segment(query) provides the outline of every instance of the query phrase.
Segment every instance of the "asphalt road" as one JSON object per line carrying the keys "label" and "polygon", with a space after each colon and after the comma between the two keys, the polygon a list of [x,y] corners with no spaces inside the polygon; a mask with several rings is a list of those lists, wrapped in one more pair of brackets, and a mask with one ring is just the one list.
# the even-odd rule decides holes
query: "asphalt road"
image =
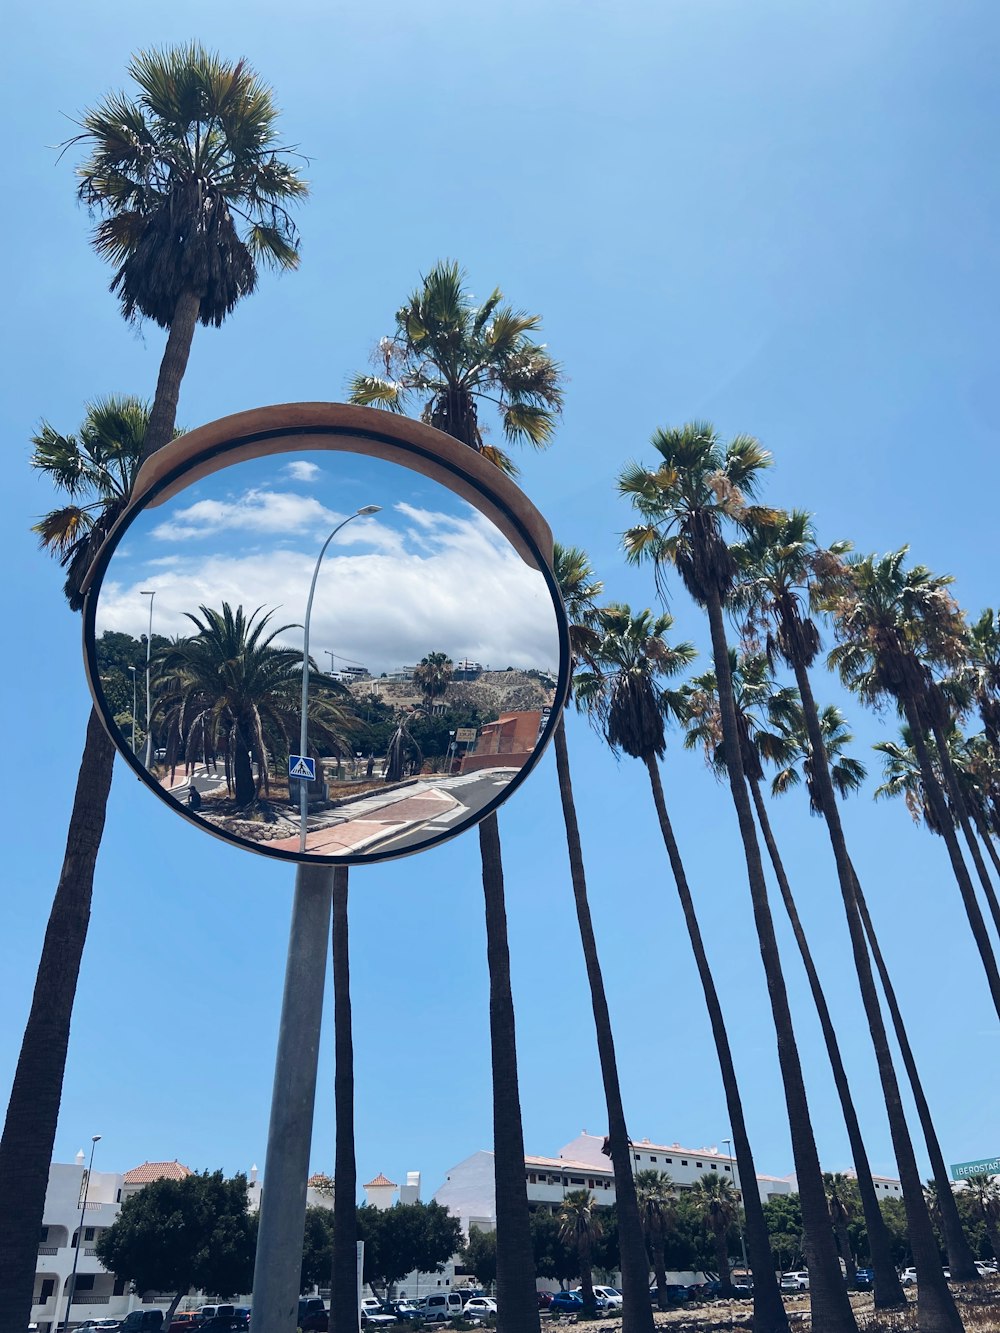
{"label": "asphalt road", "polygon": [[421,845],[433,836],[453,830],[483,808],[508,786],[513,774],[505,770],[502,775],[486,772],[481,776],[452,785],[452,780],[447,779],[432,781],[427,784],[446,792],[459,803],[458,809],[449,810],[444,817],[427,821],[370,846],[370,850],[382,852],[389,850],[397,851]]}

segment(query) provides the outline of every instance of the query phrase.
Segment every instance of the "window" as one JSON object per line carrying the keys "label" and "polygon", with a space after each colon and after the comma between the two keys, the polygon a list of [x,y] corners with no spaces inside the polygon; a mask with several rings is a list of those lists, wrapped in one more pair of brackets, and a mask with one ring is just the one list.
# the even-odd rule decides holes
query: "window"
{"label": "window", "polygon": [[672,1159],[668,1157],[664,1159],[665,1164],[669,1165],[672,1164]]}
{"label": "window", "polygon": [[731,1168],[728,1164],[724,1166],[724,1170],[727,1172],[731,1172]]}
{"label": "window", "polygon": [[703,1164],[701,1161],[697,1161],[696,1164],[696,1169],[701,1169],[703,1168]]}
{"label": "window", "polygon": [[688,1165],[688,1161],[684,1159],[681,1160],[681,1164],[682,1166],[686,1166]]}
{"label": "window", "polygon": [[588,1179],[587,1184],[588,1188],[592,1190],[595,1188],[595,1183],[593,1179]]}
{"label": "window", "polygon": [[77,1273],[75,1287],[77,1291],[93,1290],[95,1283],[95,1274],[81,1274]]}
{"label": "window", "polygon": [[583,1177],[569,1177],[569,1184],[580,1185],[584,1185],[585,1181]]}
{"label": "window", "polygon": [[655,1163],[657,1160],[656,1156],[652,1155],[651,1155],[649,1159],[651,1163]]}
{"label": "window", "polygon": [[528,1179],[529,1183],[533,1184],[537,1183],[537,1174],[531,1171],[528,1175]]}
{"label": "window", "polygon": [[641,1157],[640,1154],[636,1153],[635,1155],[634,1153],[634,1160],[637,1162],[641,1161]]}
{"label": "window", "polygon": [[40,1243],[45,1244],[48,1240],[49,1227],[43,1225],[40,1230]]}
{"label": "window", "polygon": [[718,1169],[716,1164],[712,1162],[711,1167],[712,1170],[716,1170]]}
{"label": "window", "polygon": [[84,1241],[93,1241],[95,1236],[95,1228],[89,1227],[84,1230]]}
{"label": "window", "polygon": [[55,1278],[45,1278],[42,1283],[38,1303],[45,1305],[53,1294],[55,1289]]}

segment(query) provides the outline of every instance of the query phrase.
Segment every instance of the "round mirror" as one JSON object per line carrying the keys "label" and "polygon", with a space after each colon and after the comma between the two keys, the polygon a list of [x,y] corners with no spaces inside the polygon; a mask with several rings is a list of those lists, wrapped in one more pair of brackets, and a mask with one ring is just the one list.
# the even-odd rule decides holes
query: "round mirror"
{"label": "round mirror", "polygon": [[[192,449],[193,432],[171,445],[180,462],[156,456],[152,483],[140,476],[136,501],[108,539],[92,573],[84,619],[87,663],[93,696],[118,749],[162,801],[214,835],[279,859],[355,864],[409,854],[448,839],[477,823],[512,793],[537,761],[564,701],[568,674],[567,631],[541,528],[520,492],[497,473],[498,493],[475,454],[475,476],[428,457],[427,442],[439,432],[360,409],[340,410],[377,419],[377,439],[317,429],[308,434],[272,431]],[[447,439],[442,453],[455,458],[455,443]]]}

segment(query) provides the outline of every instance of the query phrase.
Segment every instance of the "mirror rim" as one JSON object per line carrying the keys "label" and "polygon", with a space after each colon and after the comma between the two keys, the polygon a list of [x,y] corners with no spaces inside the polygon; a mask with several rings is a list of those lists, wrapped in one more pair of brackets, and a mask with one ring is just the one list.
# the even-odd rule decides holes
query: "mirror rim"
{"label": "mirror rim", "polygon": [[[552,535],[544,519],[514,483],[473,449],[412,418],[390,417],[382,411],[339,404],[295,404],[256,409],[225,418],[178,437],[142,465],[130,503],[111,529],[88,571],[82,619],[84,667],[94,706],[118,754],[162,803],[190,824],[229,845],[293,865],[366,866],[399,859],[432,849],[473,829],[502,806],[535,769],[554,733],[569,695],[571,662],[568,622],[552,566]],[[559,641],[559,664],[555,694],[546,725],[529,759],[474,818],[435,834],[417,847],[334,856],[310,854],[303,859],[298,852],[272,848],[214,827],[165,794],[127,747],[109,712],[100,684],[96,652],[96,619],[102,582],[120,542],[139,515],[183,491],[200,478],[228,466],[227,457],[236,454],[235,463],[269,455],[311,450],[384,458],[443,485],[482,513],[542,576],[549,593]],[[324,439],[344,442],[325,446]]]}

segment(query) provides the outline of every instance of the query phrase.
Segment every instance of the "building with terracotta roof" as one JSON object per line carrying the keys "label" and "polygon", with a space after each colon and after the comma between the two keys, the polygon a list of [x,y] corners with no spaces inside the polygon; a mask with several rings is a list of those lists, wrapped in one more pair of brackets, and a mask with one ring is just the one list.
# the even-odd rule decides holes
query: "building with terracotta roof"
{"label": "building with terracotta roof", "polygon": [[121,1196],[123,1200],[133,1195],[146,1185],[162,1179],[181,1180],[193,1174],[190,1168],[175,1159],[173,1161],[155,1162],[146,1162],[123,1174]]}

